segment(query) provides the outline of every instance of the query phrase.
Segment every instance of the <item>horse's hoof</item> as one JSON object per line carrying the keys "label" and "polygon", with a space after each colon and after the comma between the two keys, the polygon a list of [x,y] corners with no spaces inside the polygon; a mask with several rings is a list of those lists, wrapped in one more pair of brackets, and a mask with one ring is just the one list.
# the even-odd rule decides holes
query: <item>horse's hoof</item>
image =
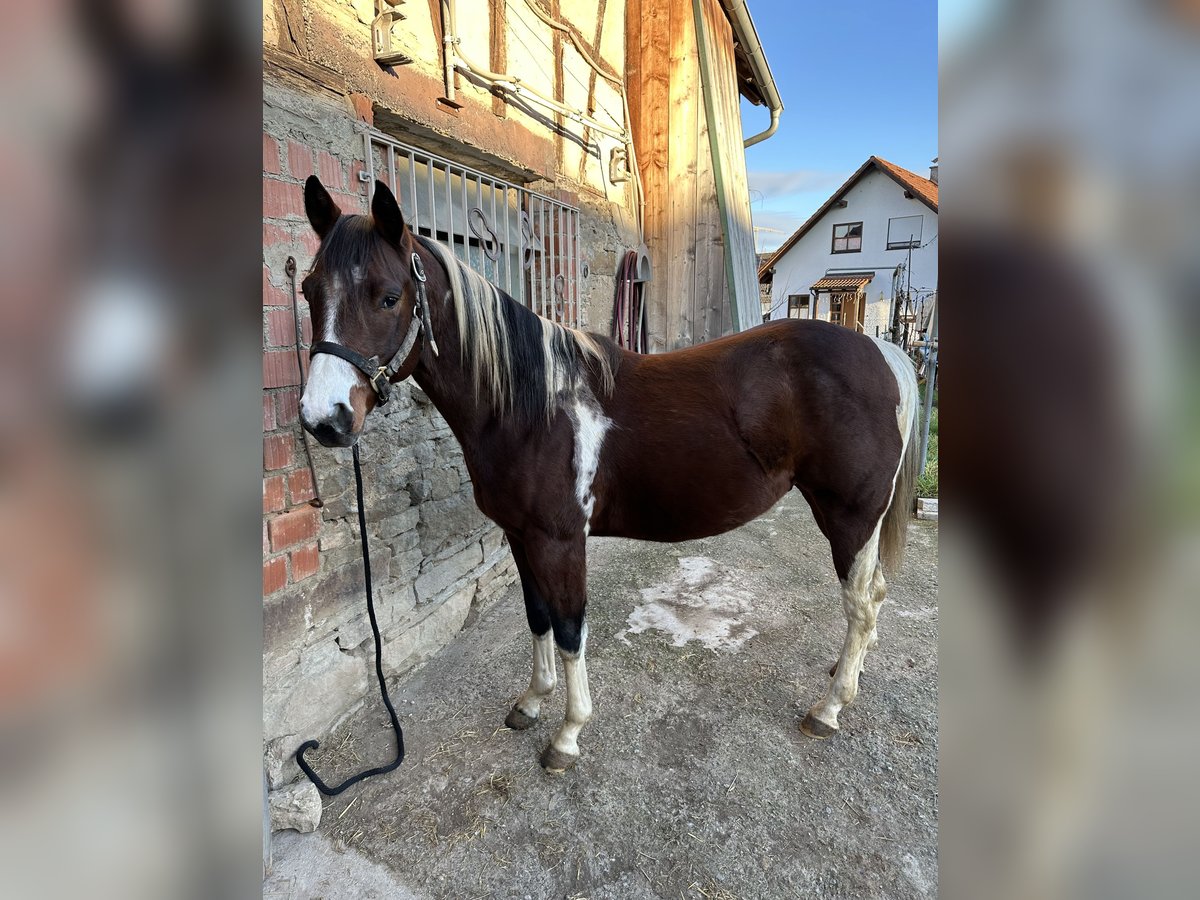
{"label": "horse's hoof", "polygon": [[811,713],[806,714],[799,727],[802,733],[812,738],[819,739],[825,739],[835,734],[838,730],[837,726],[832,726],[816,718]]}
{"label": "horse's hoof", "polygon": [[546,747],[540,758],[540,764],[549,774],[562,774],[574,767],[578,760],[579,756],[565,754],[550,745]]}
{"label": "horse's hoof", "polygon": [[524,730],[529,728],[536,724],[538,720],[536,717],[530,717],[514,705],[507,716],[504,724],[509,728],[515,730]]}

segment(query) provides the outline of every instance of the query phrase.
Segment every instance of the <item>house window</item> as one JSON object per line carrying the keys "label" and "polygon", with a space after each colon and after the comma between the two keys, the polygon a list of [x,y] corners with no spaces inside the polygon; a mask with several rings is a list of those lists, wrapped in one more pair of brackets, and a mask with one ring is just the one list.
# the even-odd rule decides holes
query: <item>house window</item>
{"label": "house window", "polygon": [[889,218],[888,224],[887,245],[887,250],[898,249],[917,248],[921,245],[923,218],[922,215]]}
{"label": "house window", "polygon": [[860,252],[862,247],[863,222],[837,224],[833,225],[832,253],[836,254],[841,253]]}
{"label": "house window", "polygon": [[809,318],[809,296],[793,294],[788,296],[788,318]]}

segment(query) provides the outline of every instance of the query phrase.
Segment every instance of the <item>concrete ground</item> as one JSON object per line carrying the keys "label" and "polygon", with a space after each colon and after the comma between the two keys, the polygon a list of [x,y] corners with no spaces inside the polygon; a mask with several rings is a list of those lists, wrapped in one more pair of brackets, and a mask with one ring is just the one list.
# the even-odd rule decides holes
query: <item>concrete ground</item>
{"label": "concrete ground", "polygon": [[[519,589],[500,602],[437,657],[393,689],[409,752],[401,769],[326,799],[319,832],[275,834],[273,874],[264,885],[264,898],[629,898],[926,897],[937,893],[937,525],[912,521],[904,569],[894,577],[878,620],[879,646],[868,655],[857,701],[840,714],[841,733],[823,742],[801,735],[798,720],[829,684],[827,671],[840,650],[846,627],[827,545],[795,491],[765,516],[733,533],[681,545],[656,545],[613,539],[591,540],[588,664],[595,715],[581,735],[582,761],[563,777],[544,774],[536,759],[564,714],[562,680],[536,727],[520,733],[503,728],[503,718],[530,676],[530,645]],[[320,770],[331,784],[351,771],[392,758],[387,715],[377,700],[323,743]]]}

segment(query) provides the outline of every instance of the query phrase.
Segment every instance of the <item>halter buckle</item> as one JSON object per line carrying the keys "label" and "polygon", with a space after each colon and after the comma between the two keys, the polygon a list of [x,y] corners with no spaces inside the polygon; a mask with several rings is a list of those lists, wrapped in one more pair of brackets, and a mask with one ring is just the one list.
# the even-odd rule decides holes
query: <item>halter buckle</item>
{"label": "halter buckle", "polygon": [[380,403],[386,403],[390,397],[391,389],[392,386],[389,379],[389,369],[385,366],[379,366],[374,375],[370,377],[369,382],[371,386],[379,398]]}
{"label": "halter buckle", "polygon": [[411,257],[411,262],[414,275],[418,281],[425,283],[427,279],[425,273],[420,257],[414,252]]}

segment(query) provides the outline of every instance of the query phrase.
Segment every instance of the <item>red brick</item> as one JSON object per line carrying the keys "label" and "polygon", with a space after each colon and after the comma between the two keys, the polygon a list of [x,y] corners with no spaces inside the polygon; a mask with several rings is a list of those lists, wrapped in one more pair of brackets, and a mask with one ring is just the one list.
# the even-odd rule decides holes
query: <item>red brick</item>
{"label": "red brick", "polygon": [[292,176],[302,181],[314,173],[313,158],[312,150],[305,145],[288,140],[288,169]]}
{"label": "red brick", "polygon": [[312,543],[290,553],[292,581],[296,582],[315,575],[319,569],[319,556],[317,544]]}
{"label": "red brick", "polygon": [[286,387],[300,384],[300,373],[294,350],[279,350],[263,352],[263,384],[264,388]]}
{"label": "red brick", "polygon": [[288,485],[292,504],[299,504],[312,500],[315,496],[311,471],[304,467],[290,473],[288,477]]}
{"label": "red brick", "polygon": [[264,437],[264,468],[269,471],[286,468],[293,463],[294,437],[290,434],[277,434]]}
{"label": "red brick", "polygon": [[271,594],[283,588],[287,582],[287,558],[282,556],[263,562],[263,592],[264,596]]}
{"label": "red brick", "polygon": [[311,346],[313,337],[312,322],[310,314],[306,311],[302,311],[301,316],[301,320],[302,340],[304,345]]}
{"label": "red brick", "polygon": [[264,178],[263,185],[263,216],[269,218],[283,218],[294,217],[299,218],[304,216],[302,186],[269,178]]}
{"label": "red brick", "polygon": [[364,182],[360,180],[359,173],[366,171],[365,163],[361,161],[357,160],[351,163],[349,167],[349,179],[347,189],[351,191],[357,191]]}
{"label": "red brick", "polygon": [[269,269],[264,263],[263,270],[263,307],[274,307],[274,306],[285,307],[290,306],[290,296],[284,289],[277,287],[271,282]]}
{"label": "red brick", "polygon": [[268,529],[272,551],[277,551],[303,542],[315,540],[318,534],[319,514],[315,508],[306,506],[280,514],[268,523]]}
{"label": "red brick", "polygon": [[274,399],[271,394],[264,392],[263,397],[263,429],[264,433],[273,431],[276,427],[275,408]]}
{"label": "red brick", "polygon": [[263,513],[279,512],[287,506],[285,492],[285,476],[279,475],[263,479]]}
{"label": "red brick", "polygon": [[364,197],[358,194],[345,192],[331,189],[330,195],[340,210],[347,213],[360,213],[364,212]]}
{"label": "red brick", "polygon": [[298,389],[292,388],[275,394],[275,405],[277,420],[279,427],[287,427],[298,423],[298,408],[300,393]]}
{"label": "red brick", "polygon": [[300,239],[307,253],[307,258],[301,268],[302,272],[315,256],[320,244],[320,240],[311,228],[306,226],[300,233]]}
{"label": "red brick", "polygon": [[292,311],[286,308],[271,308],[266,311],[266,341],[268,346],[279,347],[293,347],[296,339],[295,330],[295,320]]}
{"label": "red brick", "polygon": [[269,550],[269,544],[267,524],[266,520],[264,519],[262,528],[263,546],[263,553],[266,554]]}
{"label": "red brick", "polygon": [[369,97],[360,93],[351,93],[349,98],[356,117],[370,125],[373,124],[373,105]]}
{"label": "red brick", "polygon": [[263,172],[268,173],[279,174],[281,170],[280,165],[280,156],[278,142],[264,133],[263,138]]}
{"label": "red brick", "polygon": [[343,167],[341,161],[325,151],[320,151],[317,156],[319,177],[328,188],[341,190],[343,186]]}
{"label": "red brick", "polygon": [[289,228],[269,223],[263,223],[263,246],[267,248],[292,245],[296,242],[295,238]]}

